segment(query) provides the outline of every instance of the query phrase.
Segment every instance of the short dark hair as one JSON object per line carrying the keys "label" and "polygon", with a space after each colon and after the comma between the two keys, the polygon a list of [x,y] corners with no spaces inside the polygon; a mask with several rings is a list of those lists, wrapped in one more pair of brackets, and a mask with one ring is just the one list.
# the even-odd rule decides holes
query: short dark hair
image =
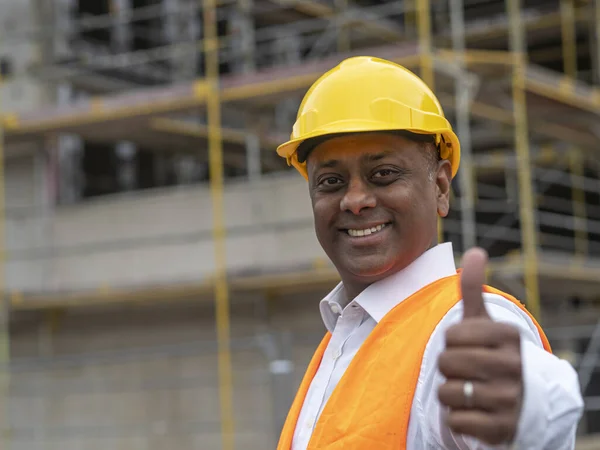
{"label": "short dark hair", "polygon": [[[420,143],[430,171],[435,171],[441,158],[438,145],[436,143],[435,135],[429,134],[423,134],[415,133],[403,130],[392,130],[383,132],[400,136],[410,141]],[[328,140],[333,138],[357,133],[350,132],[344,133],[330,134],[308,139],[302,142],[297,149],[298,160],[301,164],[306,161],[310,153],[319,145]]]}
{"label": "short dark hair", "polygon": [[442,160],[439,148],[439,146],[434,143],[423,143],[422,146],[423,154],[426,160],[428,168],[432,174],[437,171],[439,162]]}

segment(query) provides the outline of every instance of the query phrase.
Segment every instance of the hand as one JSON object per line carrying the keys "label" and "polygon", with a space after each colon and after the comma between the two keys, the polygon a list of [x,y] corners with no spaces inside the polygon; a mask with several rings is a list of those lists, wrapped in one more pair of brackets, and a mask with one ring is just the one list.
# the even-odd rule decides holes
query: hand
{"label": "hand", "polygon": [[[487,313],[483,299],[482,290],[485,279],[485,269],[487,262],[487,253],[478,247],[466,252],[463,259],[463,270],[461,276],[461,287],[464,307],[463,320],[458,324],[448,329],[446,335],[446,348],[439,357],[439,370],[448,379],[440,388],[438,394],[441,403],[450,408],[446,423],[453,432],[474,437],[490,445],[497,445],[513,441],[515,437],[521,408],[523,394],[522,372],[519,331],[514,327],[493,321]],[[471,382],[473,387],[471,401],[466,398],[464,390],[465,382]]]}

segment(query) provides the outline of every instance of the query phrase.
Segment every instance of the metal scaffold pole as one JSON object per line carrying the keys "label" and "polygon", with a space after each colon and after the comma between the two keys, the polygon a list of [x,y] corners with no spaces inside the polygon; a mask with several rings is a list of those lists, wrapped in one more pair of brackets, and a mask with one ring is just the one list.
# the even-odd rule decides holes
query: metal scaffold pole
{"label": "metal scaffold pole", "polygon": [[[6,250],[5,227],[6,222],[5,199],[5,164],[3,116],[0,102],[0,297],[0,364],[2,367],[0,370],[0,400],[2,403],[2,416],[0,418],[3,429],[1,437],[2,443],[2,449],[10,450],[11,445],[10,411],[10,337],[6,282],[5,274],[6,258]],[[0,74],[0,93],[4,83]]]}
{"label": "metal scaffold pole", "polygon": [[411,31],[413,30],[415,19],[415,0],[404,0],[403,4],[404,14],[404,35],[406,39],[410,38]]}
{"label": "metal scaffold pole", "polygon": [[569,161],[571,176],[572,190],[573,212],[575,243],[575,255],[579,258],[583,258],[587,255],[588,249],[588,239],[586,215],[586,203],[584,185],[584,158],[580,149],[576,148],[572,148],[569,153]]}
{"label": "metal scaffold pole", "polygon": [[[477,244],[475,222],[474,199],[474,171],[472,162],[470,126],[470,93],[461,75],[455,78],[457,126],[457,131],[461,145],[461,169],[459,175],[461,190],[461,224],[463,244],[463,252]],[[460,70],[459,74],[463,74],[466,69],[465,58],[465,27],[463,13],[463,0],[451,0],[450,4],[451,12],[451,26],[453,46],[456,56],[456,62],[459,66]]]}
{"label": "metal scaffold pole", "polygon": [[[575,253],[577,257],[581,258],[585,256],[587,252],[588,242],[587,242],[585,193],[583,184],[584,168],[584,164],[583,156],[580,149],[574,146],[570,146],[569,151],[569,162],[572,185],[573,217],[574,224],[575,246]],[[561,33],[563,60],[563,69],[565,74],[573,80],[577,79],[577,59],[575,9],[574,0],[561,0]]]}
{"label": "metal scaffold pole", "polygon": [[600,0],[595,0],[594,4],[595,18],[594,22],[595,36],[596,41],[595,50],[596,54],[595,56],[597,63],[598,68],[597,69],[596,78],[595,82],[600,85]]}
{"label": "metal scaffold pole", "polygon": [[431,30],[430,0],[417,0],[418,32],[419,44],[420,60],[421,76],[425,83],[433,90],[435,90],[433,64],[433,54]]}
{"label": "metal scaffold pole", "polygon": [[510,48],[513,58],[512,94],[513,100],[513,113],[515,128],[515,141],[519,189],[519,202],[521,235],[524,258],[524,279],[526,294],[526,304],[530,312],[539,320],[540,314],[537,250],[537,239],[532,181],[526,96],[526,81],[525,77],[526,63],[526,51],[525,38],[521,21],[521,0],[507,0],[507,4],[510,26],[509,34],[510,38]]}
{"label": "metal scaffold pole", "polygon": [[[435,90],[435,80],[433,62],[432,31],[431,33],[431,15],[430,0],[417,0],[417,15],[420,63],[421,76],[424,82],[433,90]],[[443,227],[442,220],[438,218],[438,241],[443,242]]]}
{"label": "metal scaffold pole", "polygon": [[215,261],[215,288],[216,320],[218,347],[218,365],[220,396],[220,413],[223,450],[234,450],[234,437],[232,373],[230,330],[229,291],[227,281],[226,256],[226,235],[224,213],[224,193],[223,154],[221,132],[221,114],[219,76],[219,64],[216,4],[216,0],[203,0],[203,17],[205,64],[206,77],[209,88],[207,94],[208,133],[210,178],[210,184],[213,209],[213,233]]}
{"label": "metal scaffold pole", "polygon": [[560,6],[561,28],[561,34],[563,58],[563,65],[564,73],[571,77],[576,78],[577,70],[576,32],[575,25],[575,11],[574,0],[561,0]]}
{"label": "metal scaffold pole", "polygon": [[[337,24],[337,50],[340,52],[348,52],[350,49],[350,29],[344,21],[340,21],[342,22]],[[337,13],[337,19],[345,18],[348,8],[348,0],[335,0],[334,3],[336,7]]]}

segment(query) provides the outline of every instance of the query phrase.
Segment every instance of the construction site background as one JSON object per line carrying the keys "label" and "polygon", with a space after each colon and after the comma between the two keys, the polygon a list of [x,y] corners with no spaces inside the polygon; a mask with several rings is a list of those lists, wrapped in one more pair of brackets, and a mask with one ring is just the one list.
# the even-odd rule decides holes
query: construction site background
{"label": "construction site background", "polygon": [[275,147],[288,138],[299,102],[312,81],[352,54],[378,56],[401,63],[422,76],[435,91],[461,140],[463,159],[453,186],[450,217],[440,223],[441,238],[453,243],[458,265],[465,249],[477,244],[490,252],[489,283],[520,298],[541,321],[557,354],[569,360],[579,372],[586,407],[577,442],[580,449],[600,449],[600,182],[600,0],[0,0],[1,139],[0,146],[0,288],[4,294],[0,310],[0,448],[15,450],[63,450],[272,449],[307,362],[324,332],[317,303],[339,279],[316,241],[305,181],[275,154]]}

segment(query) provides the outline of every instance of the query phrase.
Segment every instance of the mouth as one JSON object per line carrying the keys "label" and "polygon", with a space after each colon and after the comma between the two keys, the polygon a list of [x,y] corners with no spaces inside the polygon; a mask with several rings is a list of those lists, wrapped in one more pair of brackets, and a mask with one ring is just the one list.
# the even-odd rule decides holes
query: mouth
{"label": "mouth", "polygon": [[390,225],[390,223],[382,223],[384,224],[379,224],[371,227],[359,229],[344,229],[344,231],[350,236],[354,238],[364,238],[379,233],[384,229]]}

